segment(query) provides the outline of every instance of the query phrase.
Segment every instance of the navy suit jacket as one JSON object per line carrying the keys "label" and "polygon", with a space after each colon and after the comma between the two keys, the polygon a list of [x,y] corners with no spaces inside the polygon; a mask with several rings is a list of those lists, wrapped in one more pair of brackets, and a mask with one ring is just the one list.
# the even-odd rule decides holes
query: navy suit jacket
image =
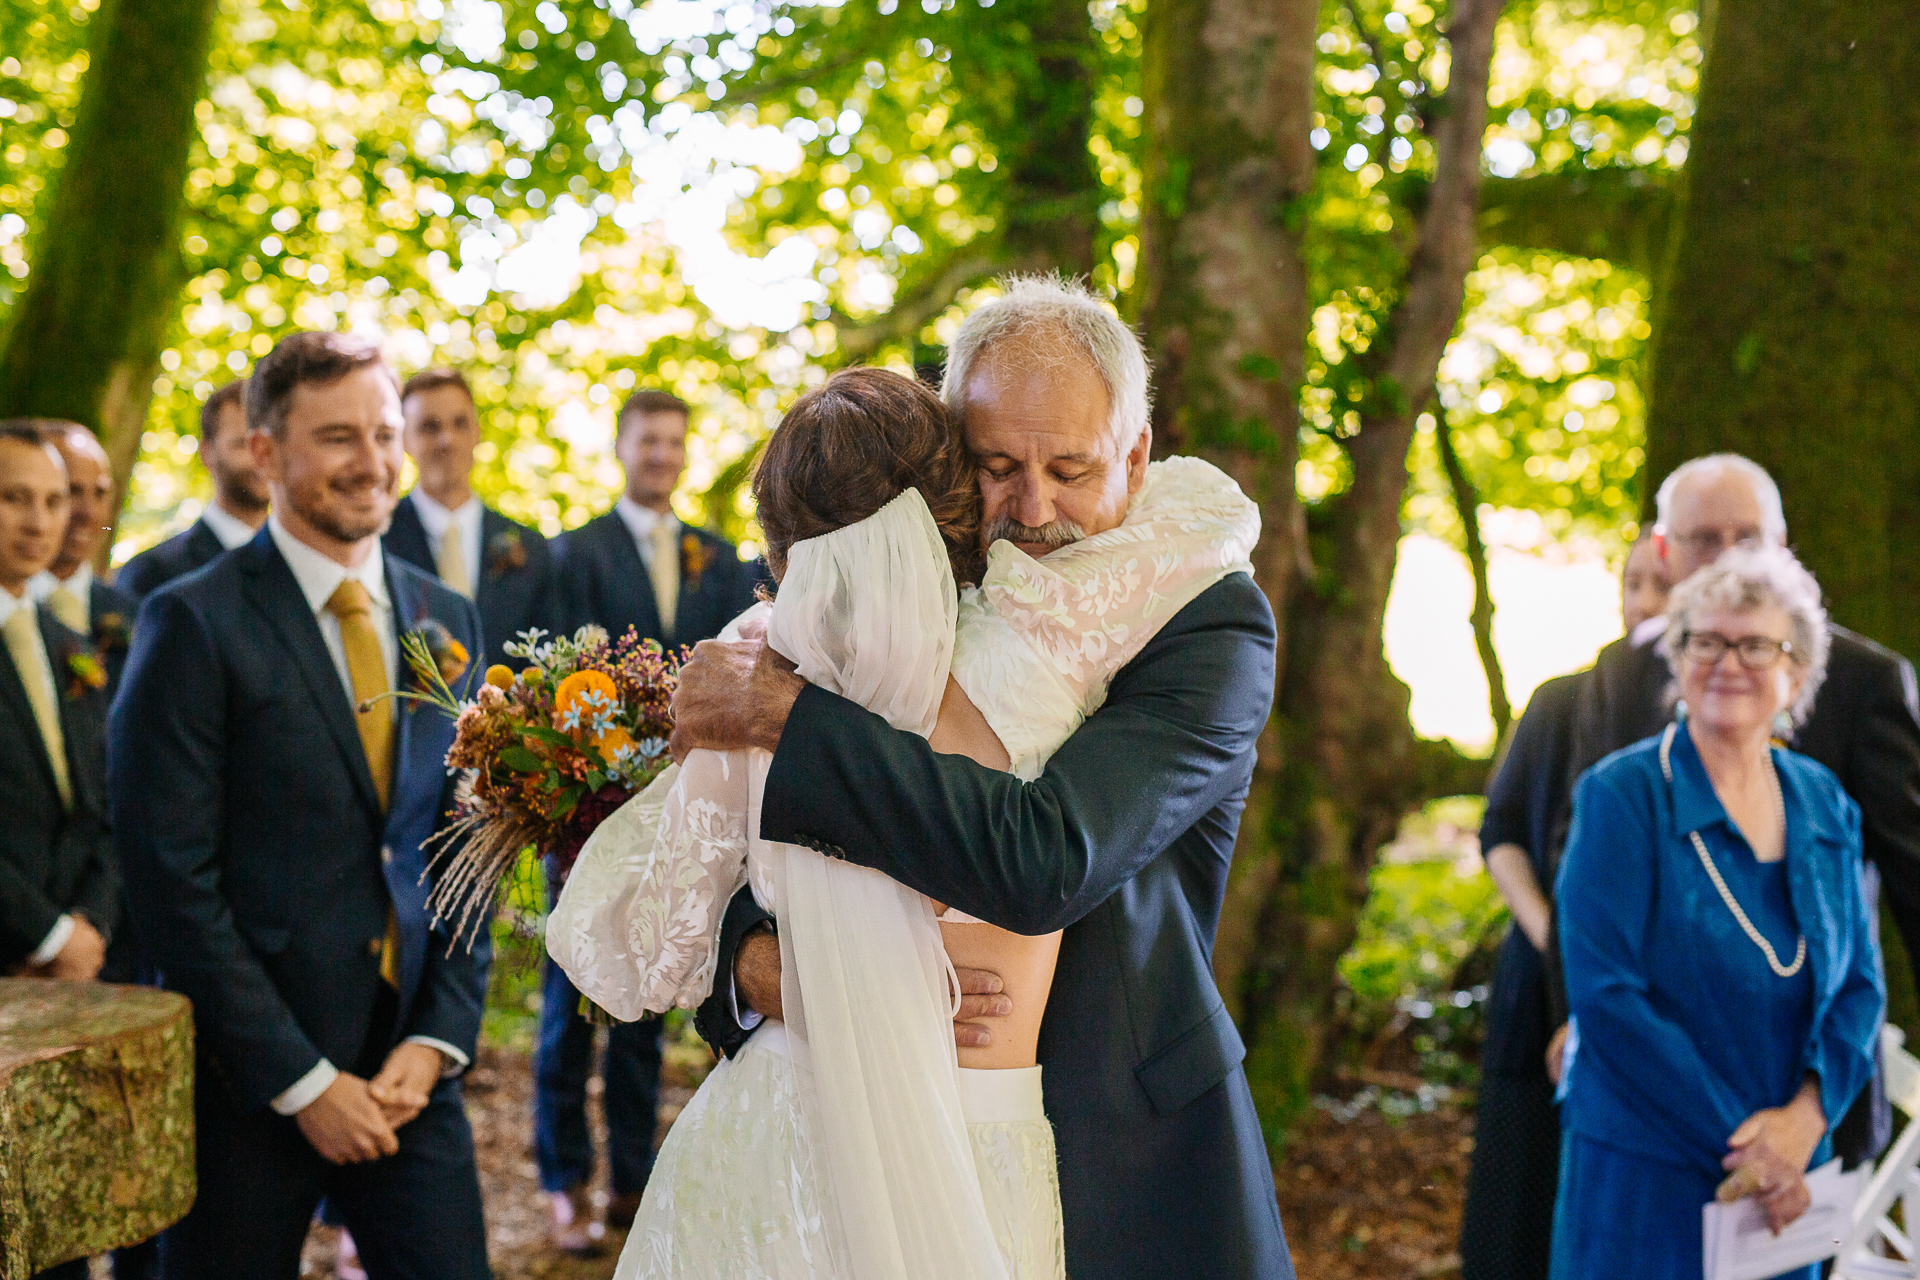
{"label": "navy suit jacket", "polygon": [[[1274,686],[1275,626],[1268,602],[1247,574],[1232,574],[1185,606],[1114,679],[1106,699],[1031,783],[931,749],[924,737],[898,731],[854,703],[809,685],[793,707],[766,781],[760,830],[767,840],[801,844],[872,868],[960,910],[1025,935],[1066,930],[1039,1040],[1046,1110],[1057,1136],[1069,1273],[1077,1280],[1176,1275],[1267,1280],[1292,1275],[1264,1140],[1242,1069],[1243,1044],[1213,979],[1211,955],[1236,836]],[[700,1010],[703,1027],[730,1020],[722,990]],[[734,928],[719,963],[730,973],[740,930]]]}
{"label": "navy suit jacket", "polygon": [[[348,697],[315,619],[289,567],[264,528],[254,541],[149,597],[142,608],[123,688],[111,711],[108,764],[118,847],[136,927],[162,985],[194,1001],[197,1046],[241,1109],[262,1107],[326,1058],[344,1070],[412,1035],[431,1036],[472,1056],[480,1025],[489,952],[485,931],[471,952],[429,925],[422,842],[444,824],[454,788],[443,763],[453,723],[433,708],[401,704],[390,809],[383,815]],[[481,651],[475,606],[395,557],[384,557],[398,631],[433,617],[472,653]],[[374,1036],[380,948],[391,903],[400,942],[398,1013],[383,1038]]]}
{"label": "navy suit jacket", "polygon": [[130,648],[131,629],[137,613],[138,600],[114,584],[103,583],[96,575],[90,586],[89,617],[92,633],[90,640],[109,674],[106,695],[109,701],[117,692]]}
{"label": "navy suit jacket", "polygon": [[[590,622],[605,627],[616,640],[632,626],[642,638],[653,638],[667,647],[689,646],[717,635],[724,626],[753,603],[756,578],[752,567],[740,561],[736,546],[704,530],[684,527],[681,582],[673,631],[669,635],[662,626],[649,574],[629,529],[613,510],[560,537],[561,622],[567,634]],[[689,536],[700,546],[700,573],[694,575],[685,544]]]}
{"label": "navy suit jacket", "polygon": [[[481,555],[475,600],[479,612],[487,663],[507,663],[503,645],[517,640],[523,631],[536,628],[552,633],[555,628],[553,556],[546,539],[535,530],[517,523],[489,507],[483,507],[481,526]],[[399,500],[390,527],[382,539],[384,550],[437,577],[437,565],[430,542],[410,493]],[[508,665],[523,665],[518,659]]]}
{"label": "navy suit jacket", "polygon": [[197,520],[188,529],[133,557],[117,573],[114,585],[137,603],[160,586],[204,566],[224,554],[225,548],[204,520]]}
{"label": "navy suit jacket", "polygon": [[27,959],[41,944],[62,913],[78,911],[109,938],[120,920],[120,886],[112,861],[105,777],[106,691],[87,687],[72,678],[69,658],[90,648],[85,638],[65,628],[42,606],[36,615],[54,679],[73,801],[71,810],[63,806],[50,759],[24,685],[7,649],[0,644],[0,794],[6,795],[5,820],[0,822],[0,971]]}

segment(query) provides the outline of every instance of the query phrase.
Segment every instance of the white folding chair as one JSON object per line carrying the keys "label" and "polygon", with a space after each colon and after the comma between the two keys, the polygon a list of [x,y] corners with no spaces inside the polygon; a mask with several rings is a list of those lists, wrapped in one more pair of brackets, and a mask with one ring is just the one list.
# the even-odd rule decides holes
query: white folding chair
{"label": "white folding chair", "polygon": [[[1904,1049],[1904,1033],[1888,1025],[1882,1031],[1885,1083],[1890,1102],[1909,1118],[1906,1128],[1882,1159],[1855,1207],[1852,1229],[1839,1253],[1832,1280],[1920,1280],[1920,1060]],[[1892,1221],[1892,1208],[1899,1202],[1903,1226]]]}

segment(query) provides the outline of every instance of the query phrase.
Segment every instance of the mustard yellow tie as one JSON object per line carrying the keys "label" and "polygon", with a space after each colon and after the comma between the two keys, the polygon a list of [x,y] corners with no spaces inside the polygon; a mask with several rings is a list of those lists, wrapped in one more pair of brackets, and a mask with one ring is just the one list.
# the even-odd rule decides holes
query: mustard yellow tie
{"label": "mustard yellow tie", "polygon": [[674,627],[680,583],[680,563],[677,522],[662,516],[655,525],[652,534],[652,558],[649,571],[663,632],[670,636]]}
{"label": "mustard yellow tie", "polygon": [[473,594],[470,569],[466,562],[464,551],[464,539],[457,523],[450,523],[441,538],[436,560],[439,576],[448,588],[470,599]]}
{"label": "mustard yellow tie", "polygon": [[48,756],[63,806],[70,811],[73,801],[72,788],[53,680],[33,607],[26,605],[15,609],[2,628],[15,669],[24,687]]}
{"label": "mustard yellow tie", "polygon": [[66,586],[60,586],[50,593],[46,602],[50,611],[62,625],[82,636],[90,635],[89,612],[87,603]]}
{"label": "mustard yellow tie", "polygon": [[[392,781],[394,728],[392,707],[385,700],[369,708],[368,702],[391,690],[368,590],[356,580],[345,579],[329,599],[326,607],[338,619],[355,705],[357,727],[383,813],[389,806]],[[397,918],[390,907],[380,955],[380,975],[391,985],[398,987],[398,949]]]}

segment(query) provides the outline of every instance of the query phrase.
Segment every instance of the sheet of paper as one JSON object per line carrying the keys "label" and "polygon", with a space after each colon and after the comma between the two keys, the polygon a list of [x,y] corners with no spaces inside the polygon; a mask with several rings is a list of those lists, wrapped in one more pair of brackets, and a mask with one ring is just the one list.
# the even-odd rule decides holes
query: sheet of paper
{"label": "sheet of paper", "polygon": [[1806,1212],[1777,1236],[1773,1234],[1758,1203],[1750,1197],[1728,1206],[1710,1202],[1703,1207],[1704,1280],[1766,1280],[1783,1272],[1836,1256],[1850,1227],[1853,1209],[1870,1168],[1842,1174],[1838,1158],[1806,1175],[1812,1203]]}

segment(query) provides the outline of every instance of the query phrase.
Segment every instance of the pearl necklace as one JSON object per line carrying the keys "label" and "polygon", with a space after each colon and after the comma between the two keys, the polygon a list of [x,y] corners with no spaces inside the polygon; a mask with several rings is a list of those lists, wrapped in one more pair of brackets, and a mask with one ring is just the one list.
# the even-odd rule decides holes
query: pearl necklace
{"label": "pearl necklace", "polygon": [[[1796,955],[1791,965],[1783,965],[1769,942],[1752,923],[1735,898],[1711,858],[1699,833],[1696,829],[1688,834],[1701,863],[1725,904],[1749,939],[1762,951],[1772,971],[1779,977],[1791,978],[1801,970],[1807,955],[1807,943],[1804,933],[1800,934]],[[1781,825],[1783,846],[1786,838],[1786,823],[1784,799],[1777,768],[1769,757],[1769,776]],[[1673,776],[1670,761],[1670,750],[1678,724],[1669,724],[1663,737],[1659,753],[1661,766],[1666,780],[1671,787]]]}

